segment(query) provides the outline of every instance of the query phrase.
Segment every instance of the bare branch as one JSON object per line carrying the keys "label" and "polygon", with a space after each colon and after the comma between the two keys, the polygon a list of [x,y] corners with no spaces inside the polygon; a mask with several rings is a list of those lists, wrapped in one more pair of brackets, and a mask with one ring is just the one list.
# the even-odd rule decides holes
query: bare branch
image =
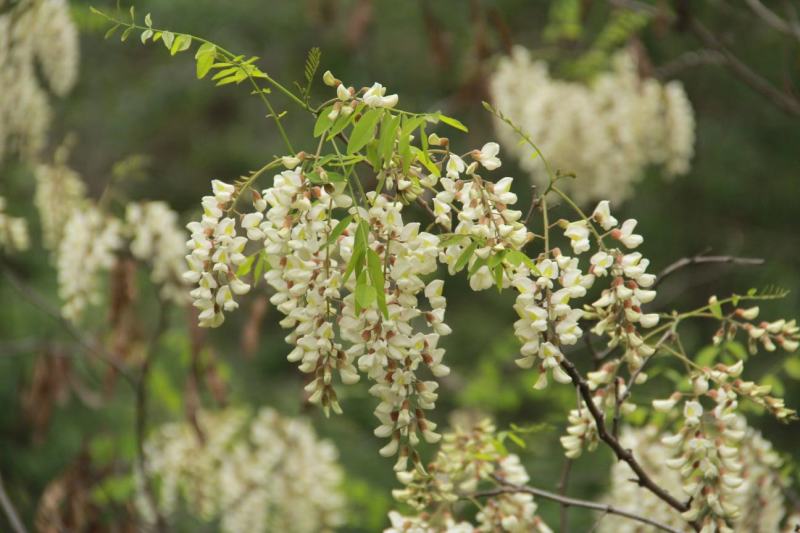
{"label": "bare branch", "polygon": [[705,65],[720,65],[724,64],[726,60],[725,56],[716,50],[700,49],[699,50],[687,52],[679,56],[675,59],[658,67],[654,71],[654,76],[661,79],[666,79],[671,78],[684,69]]}
{"label": "bare branch", "polygon": [[494,489],[477,493],[471,496],[476,497],[491,497],[503,494],[526,493],[542,498],[558,502],[567,507],[580,507],[617,515],[646,524],[671,533],[681,533],[681,531],[672,527],[647,517],[607,504],[572,498],[534,487],[510,484],[501,478],[495,476],[495,480],[502,484]]}
{"label": "bare branch", "polygon": [[766,6],[759,0],[745,0],[752,11],[757,15],[768,25],[774,29],[782,33],[788,34],[800,40],[800,28],[790,22],[783,19],[773,11]]}
{"label": "bare branch", "polygon": [[14,533],[27,533],[27,529],[23,524],[16,509],[7,494],[4,485],[1,474],[0,476],[0,506],[2,506],[3,510]]}
{"label": "bare branch", "polygon": [[690,257],[685,257],[678,260],[664,268],[657,276],[654,287],[661,283],[667,277],[681,269],[692,265],[707,264],[713,263],[720,264],[749,265],[747,266],[762,265],[765,259],[759,258],[753,258],[730,256],[709,256],[700,254]]}
{"label": "bare branch", "polygon": [[681,502],[664,489],[649,476],[635,458],[630,450],[624,448],[616,438],[608,431],[605,421],[605,416],[594,403],[592,393],[588,384],[571,361],[565,358],[561,362],[561,366],[567,373],[578,390],[595,422],[599,438],[610,447],[618,459],[624,461],[636,475],[638,484],[647,489],[679,512],[686,512],[689,508],[691,502]]}

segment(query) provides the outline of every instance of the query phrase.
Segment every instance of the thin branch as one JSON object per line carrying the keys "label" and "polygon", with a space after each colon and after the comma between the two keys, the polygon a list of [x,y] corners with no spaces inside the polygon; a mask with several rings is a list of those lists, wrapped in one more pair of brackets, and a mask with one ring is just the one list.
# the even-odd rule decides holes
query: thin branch
{"label": "thin branch", "polygon": [[635,458],[630,449],[625,449],[615,437],[608,431],[605,421],[605,416],[594,403],[592,393],[588,384],[571,361],[565,358],[561,362],[561,367],[567,372],[583,399],[586,406],[595,422],[599,438],[610,447],[618,459],[624,461],[636,475],[638,484],[647,489],[679,512],[686,512],[690,506],[690,502],[680,502],[651,478],[649,476]]}
{"label": "thin branch", "polygon": [[0,506],[2,506],[3,510],[14,533],[27,533],[27,530],[23,524],[16,509],[7,494],[5,488],[1,474],[0,476]]}
{"label": "thin branch", "polygon": [[[561,476],[557,487],[558,493],[562,498],[567,496],[566,495],[573,460],[569,458],[566,458],[562,470]],[[568,511],[569,505],[563,502],[562,501],[559,515],[560,527],[560,532],[565,533],[569,531],[568,522]]]}
{"label": "thin branch", "polygon": [[112,354],[107,351],[100,344],[90,340],[70,322],[62,316],[59,309],[54,306],[34,288],[28,285],[9,268],[5,265],[0,264],[0,270],[16,291],[27,301],[54,320],[68,333],[76,340],[79,345],[118,372],[134,389],[136,384],[122,363]]}
{"label": "thin branch", "polygon": [[759,0],[745,0],[752,11],[757,15],[769,26],[778,31],[792,36],[800,40],[800,28],[785,20],[778,15],[766,6]]}
{"label": "thin branch", "polygon": [[711,263],[755,266],[764,264],[764,259],[760,258],[754,258],[730,256],[709,256],[700,254],[690,257],[685,257],[680,259],[669,265],[658,274],[654,284],[654,287],[661,283],[664,279],[681,269],[692,265],[707,264]]}
{"label": "thin branch", "polygon": [[704,49],[686,52],[675,59],[657,67],[654,71],[654,76],[661,79],[665,79],[672,78],[681,71],[698,66],[707,65],[721,65],[725,63],[726,59],[719,51]]}
{"label": "thin branch", "polygon": [[506,482],[501,478],[494,477],[502,485],[494,489],[481,492],[474,494],[473,497],[492,497],[504,494],[525,493],[533,495],[541,498],[558,502],[565,506],[580,507],[617,515],[646,524],[671,533],[683,533],[679,530],[645,516],[639,515],[633,512],[618,508],[611,505],[568,497],[541,489],[535,487],[510,484]]}

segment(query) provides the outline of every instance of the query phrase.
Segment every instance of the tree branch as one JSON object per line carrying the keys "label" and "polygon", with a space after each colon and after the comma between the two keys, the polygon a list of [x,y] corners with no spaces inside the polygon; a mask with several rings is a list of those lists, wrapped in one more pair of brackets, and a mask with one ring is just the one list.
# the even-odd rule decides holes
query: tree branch
{"label": "tree branch", "polygon": [[624,461],[636,475],[638,484],[650,491],[669,505],[680,512],[688,511],[691,502],[681,502],[664,489],[649,476],[635,458],[630,450],[624,448],[620,443],[607,429],[604,415],[594,403],[592,393],[587,383],[575,366],[570,360],[563,358],[560,365],[567,373],[578,390],[595,422],[599,438],[610,447],[618,459]]}
{"label": "tree branch", "polygon": [[7,517],[10,525],[14,533],[27,533],[27,530],[23,524],[16,509],[7,494],[3,482],[1,474],[0,476],[0,506],[2,506],[3,510]]}
{"label": "tree branch", "polygon": [[657,276],[653,287],[657,286],[667,277],[681,269],[692,265],[716,263],[721,264],[748,265],[762,265],[765,259],[759,258],[753,258],[730,256],[709,256],[700,254],[692,257],[685,257],[678,260],[664,268]]}
{"label": "tree branch", "polygon": [[534,487],[510,484],[501,478],[495,476],[494,479],[502,485],[491,490],[475,493],[472,497],[491,497],[504,494],[525,493],[561,503],[564,507],[580,507],[605,512],[603,513],[613,514],[653,526],[661,530],[673,533],[682,533],[681,531],[672,527],[647,517],[639,515],[633,512],[618,508],[608,504],[576,499],[558,494]]}

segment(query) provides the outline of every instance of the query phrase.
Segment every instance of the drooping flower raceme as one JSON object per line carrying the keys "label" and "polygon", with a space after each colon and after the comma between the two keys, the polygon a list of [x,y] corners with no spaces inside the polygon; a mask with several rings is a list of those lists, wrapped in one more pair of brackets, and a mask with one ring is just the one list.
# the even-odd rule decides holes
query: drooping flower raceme
{"label": "drooping flower raceme", "polygon": [[135,258],[149,265],[151,280],[160,287],[161,298],[182,306],[189,301],[188,287],[182,276],[185,264],[183,250],[186,237],[184,230],[178,225],[178,215],[163,202],[128,203],[126,214],[126,231],[131,236],[130,251]]}
{"label": "drooping flower raceme", "polygon": [[[633,54],[624,50],[614,57],[612,70],[600,74],[588,84],[552,79],[545,62],[533,60],[529,51],[521,47],[515,47],[510,57],[502,58],[490,80],[490,89],[495,106],[517,124],[536,141],[553,168],[576,174],[578,179],[563,183],[563,187],[579,204],[601,199],[620,201],[630,196],[634,184],[642,178],[648,166],[662,165],[667,175],[685,174],[689,169],[694,147],[694,119],[692,109],[681,84],[675,80],[664,84],[652,78],[640,79]],[[497,129],[500,140],[514,152],[523,168],[529,172],[536,183],[545,186],[548,178],[542,159],[530,157],[530,149],[519,144],[516,133],[498,120]]]}
{"label": "drooping flower raceme", "polygon": [[123,244],[122,235],[122,224],[117,220],[106,215],[95,206],[87,205],[80,209],[75,209],[66,223],[57,258],[59,294],[63,303],[62,312],[65,318],[74,321],[78,321],[87,305],[96,303],[100,296],[100,273],[111,268],[116,260],[115,253]]}
{"label": "drooping flower raceme", "polygon": [[0,13],[0,69],[0,87],[4,87],[0,95],[0,162],[7,151],[35,161],[44,146],[51,115],[48,92],[63,97],[76,82],[79,56],[78,32],[69,12],[69,2],[65,0],[22,0],[17,2],[5,2]]}
{"label": "drooping flower raceme", "polygon": [[10,216],[5,212],[6,206],[6,199],[0,196],[0,251],[13,252],[26,250],[29,246],[29,240],[27,223],[23,218]]}
{"label": "drooping flower raceme", "polygon": [[[700,485],[707,487],[698,493],[698,503],[693,502],[691,514],[697,515],[705,532],[721,531],[765,533],[791,530],[788,520],[782,530],[782,526],[786,512],[783,492],[785,484],[780,472],[782,461],[772,446],[758,431],[746,426],[743,418],[738,416],[729,429],[741,433],[739,443],[734,447],[699,436],[693,438],[692,445],[699,457],[698,464],[709,474]],[[641,465],[661,487],[673,494],[686,498],[695,493],[687,490],[680,468],[674,468],[678,461],[664,459],[671,456],[677,444],[677,436],[659,437],[663,434],[654,425],[636,429],[626,428],[621,435],[621,442],[627,449],[631,449]],[[614,463],[611,473],[611,488],[606,500],[621,508],[634,510],[663,524],[679,529],[686,528],[686,518],[648,491],[629,481],[633,474],[628,465],[621,461]],[[599,522],[599,531],[606,533],[632,533],[641,531],[641,525],[621,517],[609,514]],[[717,486],[708,483],[716,479],[724,480]],[[722,519],[713,509],[728,515]]]}
{"label": "drooping flower raceme", "polygon": [[212,183],[213,195],[203,197],[203,215],[201,221],[194,221],[186,225],[191,232],[191,239],[186,243],[191,253],[185,257],[190,269],[183,274],[183,280],[199,285],[190,293],[194,300],[194,306],[198,308],[200,325],[216,327],[224,321],[224,311],[231,311],[239,307],[233,295],[243,295],[250,291],[250,285],[241,280],[237,275],[238,266],[245,261],[244,248],[248,241],[247,237],[237,235],[237,221],[228,215],[226,211],[234,200],[235,186],[216,180]]}
{"label": "drooping flower raceme", "polygon": [[40,218],[43,236],[42,237],[45,248],[51,251],[57,251],[64,234],[66,224],[73,211],[82,205],[86,196],[85,186],[79,175],[67,166],[63,160],[65,156],[64,151],[58,150],[55,164],[40,163],[35,166],[34,173],[36,185],[34,200]]}
{"label": "drooping flower raceme", "polygon": [[456,504],[463,498],[469,498],[481,490],[499,485],[523,486],[529,481],[529,477],[518,456],[507,452],[498,444],[495,427],[487,420],[471,428],[459,428],[444,434],[440,450],[426,472],[417,469],[397,474],[404,488],[393,491],[395,499],[414,508],[419,514],[415,516],[405,516],[395,511],[390,512],[389,516],[392,526],[386,533],[397,533],[406,531],[463,533],[484,532],[527,532],[550,533],[550,529],[536,513],[537,507],[532,495],[524,492],[503,493],[486,499],[475,518],[475,524],[455,518],[464,509]]}
{"label": "drooping flower raceme", "polygon": [[[283,417],[271,408],[261,408],[255,417],[250,417],[244,410],[230,409],[220,412],[200,411],[197,422],[203,433],[202,439],[190,423],[171,423],[161,427],[145,442],[146,475],[158,481],[157,503],[160,511],[169,517],[183,504],[189,512],[206,521],[217,519],[222,532],[242,532],[295,531],[301,533],[329,531],[342,524],[344,505],[342,490],[343,474],[337,462],[338,452],[330,442],[318,439],[310,425],[304,420]],[[136,501],[140,509],[151,521],[155,515],[147,497],[140,492]]]}

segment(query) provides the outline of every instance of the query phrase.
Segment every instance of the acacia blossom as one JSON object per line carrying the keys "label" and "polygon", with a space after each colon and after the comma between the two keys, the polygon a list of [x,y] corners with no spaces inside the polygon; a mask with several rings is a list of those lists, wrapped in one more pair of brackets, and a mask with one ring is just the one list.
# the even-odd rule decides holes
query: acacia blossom
{"label": "acacia blossom", "polygon": [[[640,78],[633,52],[620,51],[613,57],[611,70],[598,74],[589,84],[553,79],[545,61],[535,61],[528,50],[515,46],[510,56],[501,59],[490,80],[490,90],[495,106],[534,139],[553,167],[576,175],[578,179],[563,183],[563,188],[580,204],[601,199],[621,201],[629,197],[636,182],[641,180],[650,165],[662,166],[667,176],[680,175],[688,172],[694,149],[695,125],[692,109],[682,85],[676,81],[662,83],[652,78]],[[527,147],[518,143],[517,134],[499,119],[496,123],[499,136],[538,185],[547,186],[548,174],[541,158],[532,158]]]}

